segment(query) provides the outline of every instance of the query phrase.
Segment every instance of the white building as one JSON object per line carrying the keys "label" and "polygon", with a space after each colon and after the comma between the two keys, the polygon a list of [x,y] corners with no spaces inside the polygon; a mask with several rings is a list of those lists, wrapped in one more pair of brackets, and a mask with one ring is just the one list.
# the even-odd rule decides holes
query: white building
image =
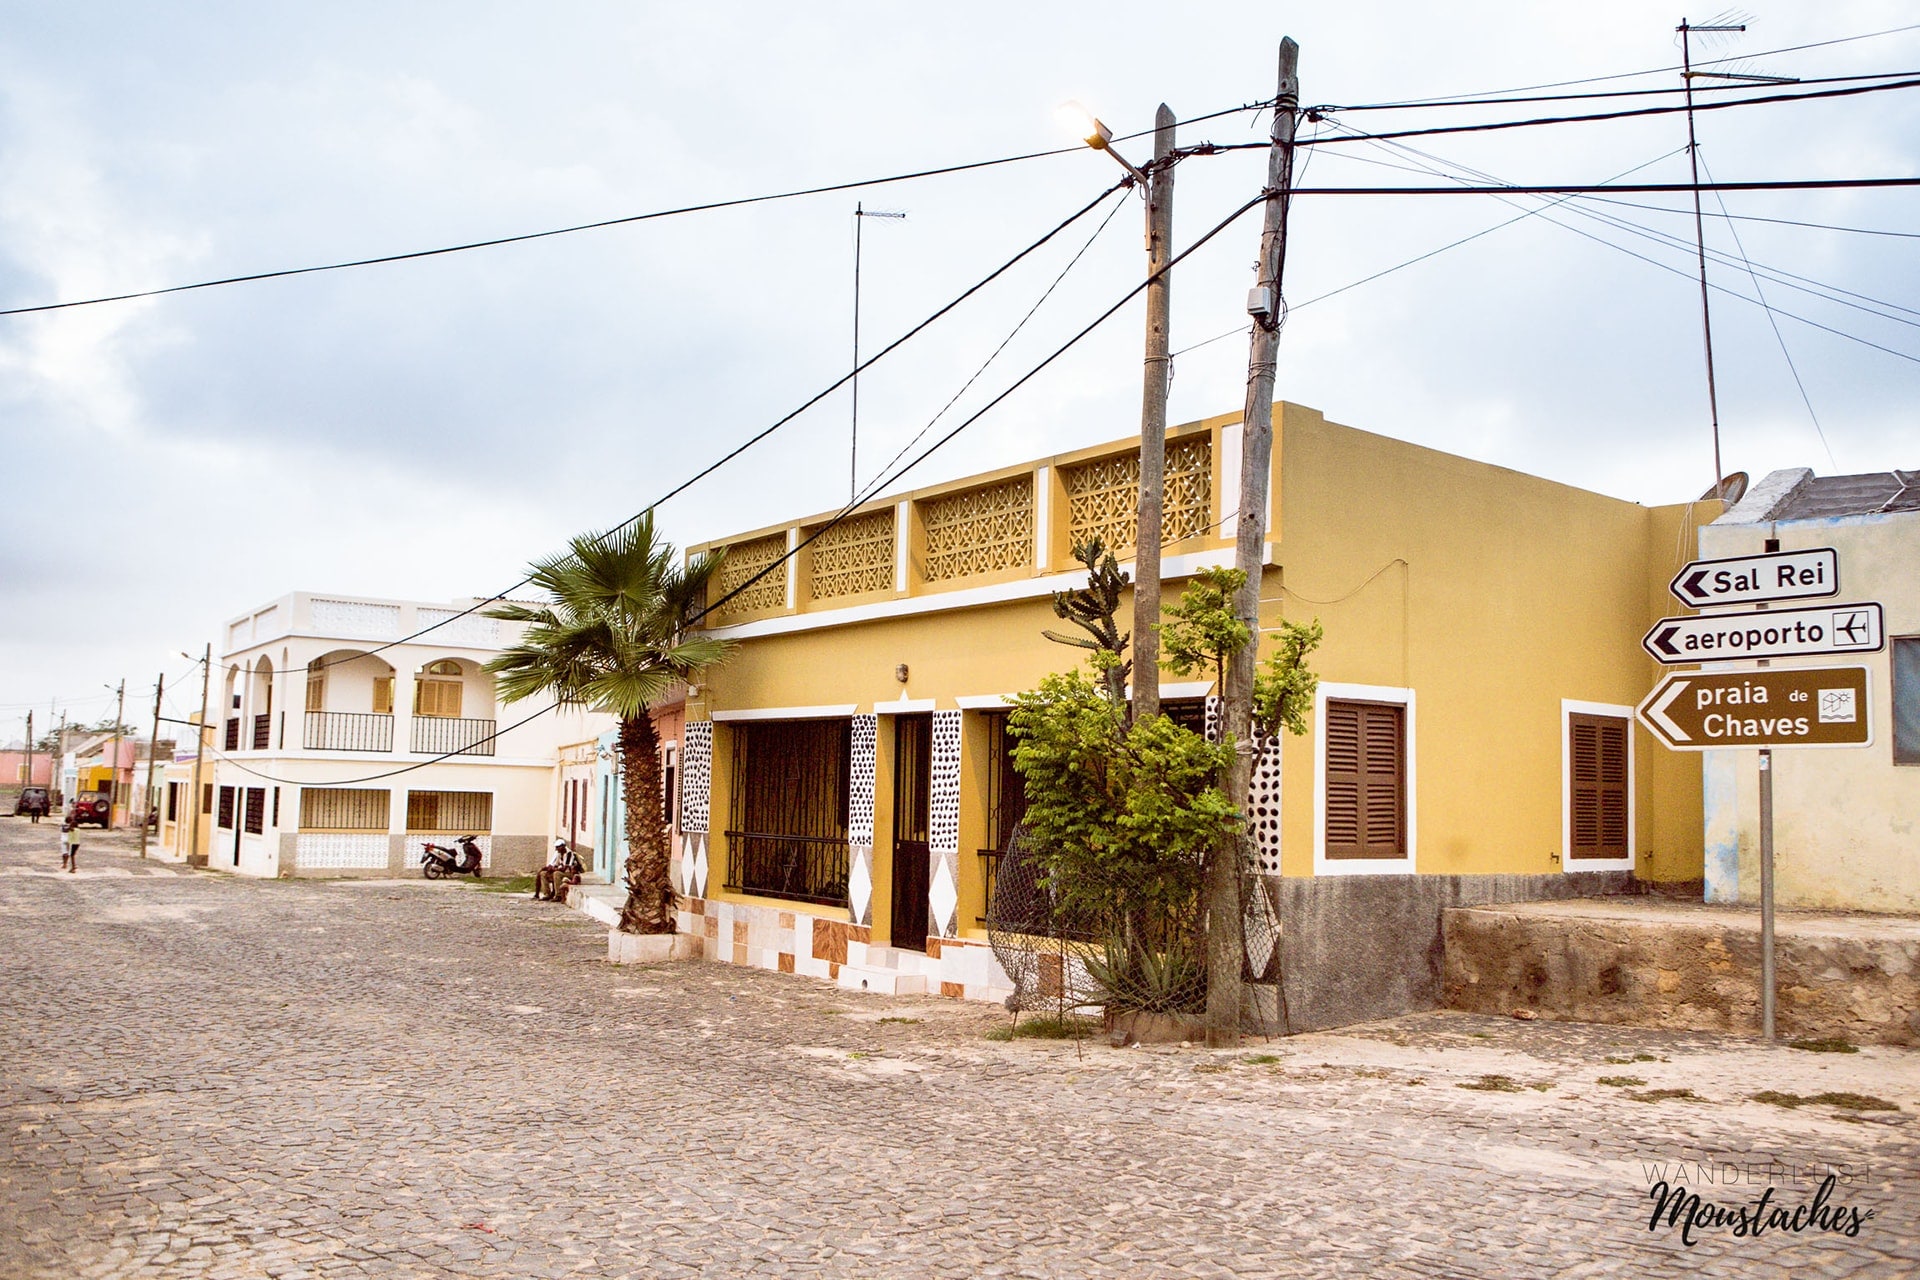
{"label": "white building", "polygon": [[398,874],[419,868],[424,843],[452,844],[461,835],[477,836],[488,875],[528,874],[543,862],[556,829],[555,778],[558,746],[594,736],[605,718],[550,711],[544,699],[503,706],[483,665],[516,637],[518,627],[482,616],[473,599],[434,604],[295,592],[230,620],[220,644],[214,698],[208,865],[260,876]]}

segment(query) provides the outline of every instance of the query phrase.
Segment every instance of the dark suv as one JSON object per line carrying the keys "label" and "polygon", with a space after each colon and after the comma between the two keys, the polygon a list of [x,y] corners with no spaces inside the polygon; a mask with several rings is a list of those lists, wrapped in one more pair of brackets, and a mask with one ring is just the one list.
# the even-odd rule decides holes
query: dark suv
{"label": "dark suv", "polygon": [[69,816],[76,827],[90,823],[104,829],[110,826],[112,807],[107,793],[83,793],[76,797],[69,811]]}
{"label": "dark suv", "polygon": [[37,818],[45,816],[50,812],[51,804],[48,788],[39,786],[29,786],[22,788],[17,798],[14,816],[31,816]]}

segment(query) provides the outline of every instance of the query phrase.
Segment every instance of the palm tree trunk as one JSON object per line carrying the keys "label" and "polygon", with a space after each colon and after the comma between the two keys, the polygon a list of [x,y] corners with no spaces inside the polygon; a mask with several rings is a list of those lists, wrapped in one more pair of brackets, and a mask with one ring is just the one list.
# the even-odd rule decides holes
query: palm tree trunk
{"label": "palm tree trunk", "polygon": [[649,713],[621,720],[617,745],[622,764],[625,821],[629,852],[625,867],[628,896],[618,926],[622,932],[641,934],[669,934],[677,931],[675,903],[670,877],[670,844],[663,811],[663,790],[658,737]]}

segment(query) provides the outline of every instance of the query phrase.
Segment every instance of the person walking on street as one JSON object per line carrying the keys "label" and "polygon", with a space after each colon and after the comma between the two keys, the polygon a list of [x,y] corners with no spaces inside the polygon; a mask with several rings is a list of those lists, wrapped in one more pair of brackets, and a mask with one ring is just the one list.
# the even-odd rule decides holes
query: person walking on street
{"label": "person walking on street", "polygon": [[78,836],[74,820],[70,816],[63,821],[61,832],[62,869],[70,873],[76,872],[77,866]]}

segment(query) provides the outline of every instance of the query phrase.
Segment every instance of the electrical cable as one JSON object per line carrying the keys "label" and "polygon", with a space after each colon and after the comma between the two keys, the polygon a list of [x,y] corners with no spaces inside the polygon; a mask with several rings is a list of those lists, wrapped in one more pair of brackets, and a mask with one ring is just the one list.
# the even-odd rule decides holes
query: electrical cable
{"label": "electrical cable", "polygon": [[[1126,294],[981,408],[890,475],[878,476],[846,505],[785,554],[688,619],[685,625],[692,626],[792,558],[887,485],[894,484],[998,405],[1113,316],[1151,283],[1152,276],[1130,289]],[[397,776],[467,753],[471,746],[356,779],[309,782],[268,775],[209,747],[216,756],[250,775],[279,784],[323,789],[352,786]],[[1171,269],[1269,196],[1264,191],[1234,211],[1166,264]],[[525,718],[480,740],[490,741],[560,707],[558,699]]]}
{"label": "electrical cable", "polygon": [[[301,267],[244,274],[172,286],[32,306],[0,308],[0,317],[42,313],[142,299],[225,286],[429,258],[692,214],[905,182],[1074,153],[1085,149],[1084,144],[891,175],[693,204],[579,224],[437,247]],[[1249,104],[1197,116],[1179,123],[1196,123],[1259,108],[1266,104]],[[1151,135],[1155,130],[1149,129],[1115,139],[1121,141]]]}
{"label": "electrical cable", "polygon": [[[1689,111],[1701,112],[1751,106],[1845,97],[1920,86],[1920,78],[1909,78],[1888,83],[1823,90],[1814,92],[1764,95],[1729,101],[1699,103],[1690,107],[1683,105],[1637,108],[1618,111],[1551,117],[1532,117],[1526,119],[1375,132],[1363,135],[1375,141],[1424,136],[1488,132],[1549,125],[1599,122],[1677,114]],[[1264,144],[1219,144],[1219,151],[1243,149]],[[1328,137],[1316,140],[1315,146],[1355,140],[1350,138]]]}
{"label": "electrical cable", "polygon": [[[1582,94],[1547,95],[1528,97],[1490,97],[1420,101],[1394,104],[1316,105],[1309,110],[1325,113],[1345,113],[1464,106],[1496,106],[1685,94],[1685,85],[1639,89],[1628,89]],[[1919,70],[1791,80],[1796,85],[1856,83],[1920,75]],[[1693,85],[1694,93],[1731,92],[1754,89],[1753,83]],[[1766,55],[1742,55],[1744,59]]]}
{"label": "electrical cable", "polygon": [[[631,516],[597,536],[604,538],[623,530],[761,442],[899,348],[1092,211],[1116,191],[1132,184],[1132,178],[1126,175],[1047,232],[876,353],[767,427],[765,427]],[[470,615],[532,581],[524,575],[501,592],[485,597],[441,620],[407,635],[357,652],[353,656],[322,664],[320,669],[372,655],[409,642]],[[220,663],[225,670],[239,670],[230,664]]]}
{"label": "electrical cable", "polygon": [[[1751,262],[1747,257],[1736,227],[1729,223],[1729,232],[1756,292],[1757,298],[1766,315],[1782,354],[1823,447],[1836,474],[1841,470],[1785,339],[1779,328],[1773,307],[1766,300],[1763,288]],[[1711,180],[1711,173],[1703,156],[1700,161],[1702,168]],[[1723,200],[1716,196],[1724,216],[1726,211]]]}
{"label": "electrical cable", "polygon": [[[1483,91],[1467,95],[1454,95],[1376,104],[1361,108],[1370,110],[1431,105],[1447,105],[1455,98],[1493,98],[1503,94],[1531,93],[1541,90],[1668,74],[1684,70],[1680,64],[1639,71],[1517,87],[1512,89]],[[1845,37],[1701,62],[1695,65],[1702,67],[1722,65],[1729,62],[1744,61],[1900,34],[1920,29],[1920,24],[1908,24],[1903,26]]]}

